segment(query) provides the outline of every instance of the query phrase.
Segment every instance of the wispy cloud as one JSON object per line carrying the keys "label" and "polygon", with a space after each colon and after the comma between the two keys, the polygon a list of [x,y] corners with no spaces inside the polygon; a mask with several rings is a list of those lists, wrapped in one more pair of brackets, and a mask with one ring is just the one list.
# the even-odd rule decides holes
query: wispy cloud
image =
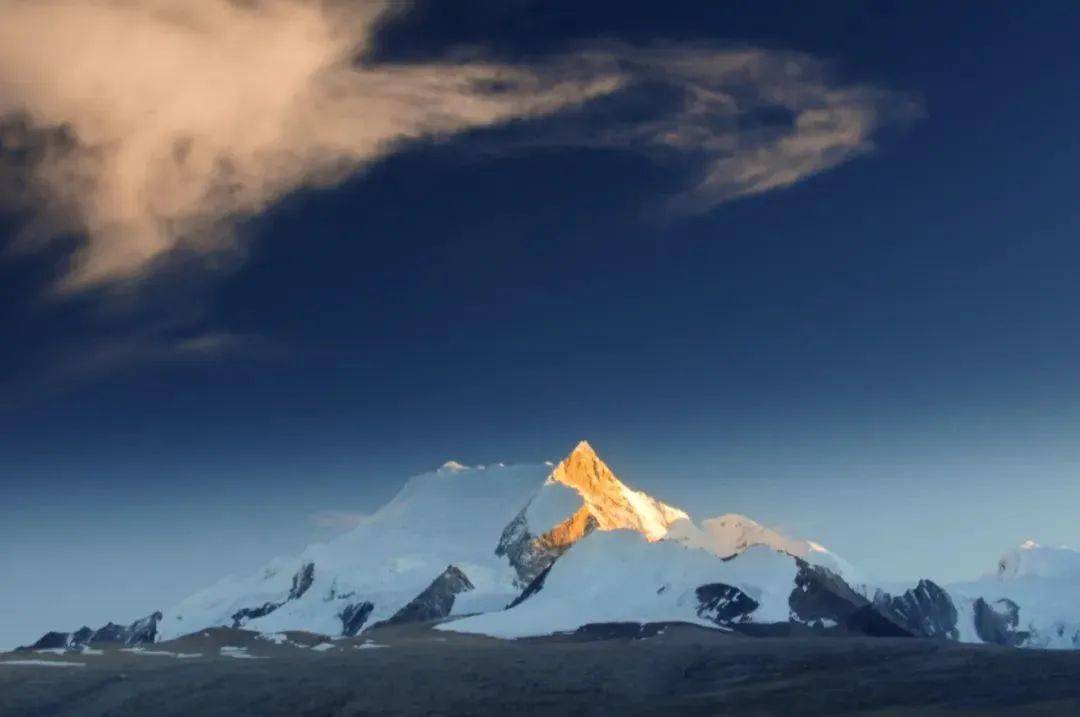
{"label": "wispy cloud", "polygon": [[[415,138],[444,138],[464,131],[593,106],[600,113],[577,133],[557,132],[532,138],[538,144],[601,146],[698,158],[700,170],[671,204],[680,211],[702,211],[730,199],[787,186],[871,149],[874,132],[897,113],[901,98],[870,87],[837,85],[822,64],[804,55],[749,48],[593,46],[520,64],[453,58],[403,63],[363,61],[384,18],[401,5],[385,0],[350,3],[293,0],[6,0],[0,6],[0,139],[23,200],[45,219],[23,241],[32,249],[60,234],[85,236],[58,287],[67,291],[129,283],[151,273],[178,252],[212,257],[235,248],[232,225],[302,187],[334,185]],[[672,100],[631,118],[595,104],[646,87],[667,88]]]}
{"label": "wispy cloud", "polygon": [[803,53],[748,47],[720,47],[669,43],[645,47],[612,42],[580,48],[576,53],[557,58],[562,67],[576,66],[622,78],[615,90],[562,113],[560,120],[528,135],[498,138],[506,147],[581,146],[651,154],[658,162],[696,167],[685,175],[683,187],[668,202],[668,208],[680,213],[707,211],[724,202],[787,187],[873,150],[875,134],[885,126],[904,123],[921,115],[921,101],[910,95],[863,84],[846,84],[836,80],[829,64]]}
{"label": "wispy cloud", "polygon": [[594,74],[564,76],[477,62],[371,66],[353,61],[371,42],[378,19],[390,8],[391,2],[323,3],[306,0],[10,0],[0,5],[0,115],[19,118],[50,141],[33,170],[28,189],[45,212],[64,216],[88,237],[63,283],[73,290],[136,277],[178,246],[209,253],[229,248],[229,220],[259,212],[278,198],[302,186],[333,184],[393,149],[399,140],[444,135],[466,128],[549,112],[614,88],[619,78]]}

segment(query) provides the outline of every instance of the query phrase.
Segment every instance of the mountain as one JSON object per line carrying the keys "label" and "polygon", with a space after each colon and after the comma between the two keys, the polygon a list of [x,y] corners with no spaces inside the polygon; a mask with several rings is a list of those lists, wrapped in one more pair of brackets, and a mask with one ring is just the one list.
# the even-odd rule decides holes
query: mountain
{"label": "mountain", "polygon": [[946,587],[963,615],[961,622],[971,627],[960,639],[1026,647],[1070,649],[1080,648],[1080,551],[1062,547],[1043,547],[1032,541],[1028,541],[1001,556],[994,572],[975,581],[953,584]]}
{"label": "mountain", "polygon": [[[354,635],[384,624],[440,620],[439,629],[512,638],[580,630],[633,635],[672,621],[755,634],[783,635],[816,632],[904,636],[1043,647],[1080,646],[1072,601],[1080,584],[1080,552],[1027,545],[1001,558],[997,573],[976,582],[942,587],[927,579],[893,595],[865,583],[854,566],[815,542],[787,537],[742,515],[730,514],[695,522],[688,513],[625,485],[584,441],[557,465],[466,466],[450,461],[438,470],[409,479],[392,500],[350,532],[289,557],[277,558],[255,574],[227,578],[153,617],[149,640],[166,640],[220,625],[269,633],[300,630],[329,635]],[[52,633],[48,641],[75,644],[68,633]],[[93,635],[80,630],[80,640],[93,642]]]}
{"label": "mountain", "polygon": [[393,500],[352,531],[326,544],[311,546],[299,556],[275,560],[256,575],[227,579],[165,611],[160,630],[165,639],[213,625],[229,625],[271,632],[299,628],[330,634],[353,634],[366,627],[416,614],[425,591],[450,591],[446,599],[421,611],[432,617],[499,610],[518,598],[565,550],[592,531],[632,530],[659,541],[673,521],[687,519],[684,513],[624,486],[584,441],[559,466],[479,466],[471,468],[451,462],[434,472],[411,478]]}
{"label": "mountain", "polygon": [[883,616],[876,627],[853,626],[851,615],[874,610],[871,600],[847,584],[855,571],[841,559],[815,543],[787,538],[745,517],[732,514],[694,524],[686,512],[626,486],[584,441],[556,466],[465,466],[451,462],[434,472],[411,478],[392,501],[350,532],[327,544],[311,546],[297,557],[277,559],[256,575],[227,579],[165,611],[158,632],[165,639],[219,624],[274,633],[293,628],[347,636],[383,623],[475,615],[447,623],[447,629],[516,636],[573,630],[592,623],[685,621],[716,627],[777,625],[907,634]]}
{"label": "mountain", "polygon": [[688,519],[674,525],[668,536],[690,547],[701,548],[727,560],[754,546],[766,546],[780,552],[829,569],[842,577],[850,583],[859,584],[862,579],[857,570],[846,561],[815,542],[807,540],[792,539],[762,525],[745,516],[734,514],[726,514],[722,516],[703,520],[699,527]]}
{"label": "mountain", "polygon": [[127,625],[119,625],[111,622],[96,630],[84,626],[73,632],[48,632],[34,644],[20,649],[31,650],[49,650],[82,648],[91,644],[117,644],[127,646],[154,643],[157,638],[157,627],[162,615],[160,611]]}

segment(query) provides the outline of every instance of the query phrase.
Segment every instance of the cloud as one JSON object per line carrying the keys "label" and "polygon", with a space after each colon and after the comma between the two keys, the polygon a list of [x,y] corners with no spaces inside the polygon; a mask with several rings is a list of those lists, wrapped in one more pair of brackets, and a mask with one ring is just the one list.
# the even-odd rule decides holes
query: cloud
{"label": "cloud", "polygon": [[544,131],[531,131],[527,137],[498,138],[488,149],[529,147],[576,146],[652,154],[661,163],[696,166],[684,179],[684,187],[667,201],[668,208],[680,213],[705,212],[724,202],[787,187],[873,150],[875,134],[886,125],[904,123],[920,115],[921,103],[912,96],[866,85],[838,83],[828,64],[803,53],[748,47],[721,47],[687,44],[671,44],[643,47],[611,42],[584,48],[557,59],[562,67],[580,67],[621,77],[615,90],[569,111]]}
{"label": "cloud", "polygon": [[0,113],[54,137],[28,181],[46,212],[71,218],[69,228],[89,235],[65,280],[65,288],[78,289],[136,276],[179,245],[202,252],[228,247],[230,219],[259,212],[275,200],[299,187],[333,184],[413,137],[445,135],[467,128],[548,112],[612,89],[618,78],[587,75],[566,78],[482,63],[438,63],[369,67],[352,60],[370,44],[376,24],[390,3],[364,2],[347,7],[300,0],[9,0],[0,5]]}
{"label": "cloud", "polygon": [[[872,88],[835,85],[821,63],[803,55],[748,48],[594,46],[514,64],[458,57],[405,62],[373,61],[369,55],[381,21],[402,5],[385,0],[348,3],[312,0],[6,0],[0,4],[0,143],[6,163],[2,188],[35,212],[20,244],[33,251],[63,235],[82,238],[59,284],[64,291],[128,284],[150,274],[177,255],[215,257],[237,248],[232,226],[300,188],[334,185],[417,138],[445,138],[465,131],[593,108],[589,124],[530,138],[535,145],[598,146],[697,159],[701,169],[671,204],[680,211],[702,211],[726,200],[787,186],[871,149],[873,133],[894,114],[896,97]],[[617,103],[606,118],[603,101],[632,95],[643,88],[666,90],[673,100],[628,118]]]}
{"label": "cloud", "polygon": [[919,113],[919,104],[911,98],[868,86],[835,84],[825,63],[800,53],[744,48],[720,50],[710,48],[672,46],[643,50],[628,48],[612,50],[636,81],[668,86],[679,94],[673,110],[639,122],[614,135],[615,141],[627,148],[653,145],[677,153],[700,156],[701,172],[672,202],[672,207],[685,211],[704,211],[730,199],[781,189],[873,149],[873,135],[886,123],[907,119]]}
{"label": "cloud", "polygon": [[341,531],[346,531],[357,527],[369,518],[368,514],[353,512],[329,510],[316,513],[309,517],[312,524],[319,528]]}

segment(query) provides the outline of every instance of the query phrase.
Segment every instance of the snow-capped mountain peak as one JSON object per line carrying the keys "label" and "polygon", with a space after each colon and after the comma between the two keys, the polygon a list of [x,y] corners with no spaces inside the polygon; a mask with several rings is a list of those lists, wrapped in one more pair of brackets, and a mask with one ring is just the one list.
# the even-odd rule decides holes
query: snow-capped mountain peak
{"label": "snow-capped mountain peak", "polygon": [[726,560],[741,554],[755,546],[763,546],[829,569],[842,576],[850,582],[861,583],[862,579],[857,572],[849,563],[818,543],[808,540],[791,538],[763,525],[744,515],[730,513],[716,517],[702,520],[700,527],[689,521],[684,521],[672,526],[669,537],[687,546],[706,550]]}
{"label": "snow-capped mountain peak", "polygon": [[623,484],[599,457],[587,441],[581,441],[566,459],[556,466],[548,479],[548,483],[558,483],[572,488],[580,494],[589,512],[595,519],[599,530],[613,530],[628,529],[640,532],[650,541],[654,542],[666,536],[671,525],[677,521],[689,519],[685,512],[656,500],[644,492],[636,491]]}
{"label": "snow-capped mountain peak", "polygon": [[1027,540],[1016,548],[1005,553],[998,561],[996,573],[996,577],[1001,580],[1013,580],[1032,577],[1047,578],[1080,578],[1080,552],[1071,548],[1043,546],[1032,540]]}

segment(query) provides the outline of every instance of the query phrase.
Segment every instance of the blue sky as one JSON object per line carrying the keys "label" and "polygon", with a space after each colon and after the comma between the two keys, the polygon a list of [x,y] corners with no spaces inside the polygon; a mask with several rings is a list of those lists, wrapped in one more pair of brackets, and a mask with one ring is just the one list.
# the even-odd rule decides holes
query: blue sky
{"label": "blue sky", "polygon": [[[590,105],[400,144],[319,189],[299,185],[234,223],[240,251],[187,250],[129,276],[55,296],[73,247],[101,244],[100,232],[67,229],[62,242],[5,254],[0,277],[0,573],[18,578],[0,583],[0,646],[30,639],[46,630],[141,617],[214,580],[333,534],[317,515],[374,511],[409,476],[453,458],[466,463],[555,460],[586,437],[624,480],[700,517],[736,511],[818,541],[882,577],[960,579],[989,570],[1001,552],[1024,539],[1080,545],[1077,525],[1080,322],[1077,112],[1080,60],[1073,48],[1080,10],[1061,4],[834,3],[811,11],[799,3],[650,4],[426,3],[372,32],[375,62],[426,62],[468,45],[492,61],[530,68],[588,47],[747,48],[823,61],[827,88],[872,87],[877,124],[866,147],[784,187],[737,197],[716,194],[687,212],[672,207],[716,157],[706,149],[647,151],[610,133],[670,101],[672,88],[644,80],[614,107]],[[55,205],[29,202],[5,213],[0,242],[13,248]],[[791,120],[742,115],[732,137]]]}

